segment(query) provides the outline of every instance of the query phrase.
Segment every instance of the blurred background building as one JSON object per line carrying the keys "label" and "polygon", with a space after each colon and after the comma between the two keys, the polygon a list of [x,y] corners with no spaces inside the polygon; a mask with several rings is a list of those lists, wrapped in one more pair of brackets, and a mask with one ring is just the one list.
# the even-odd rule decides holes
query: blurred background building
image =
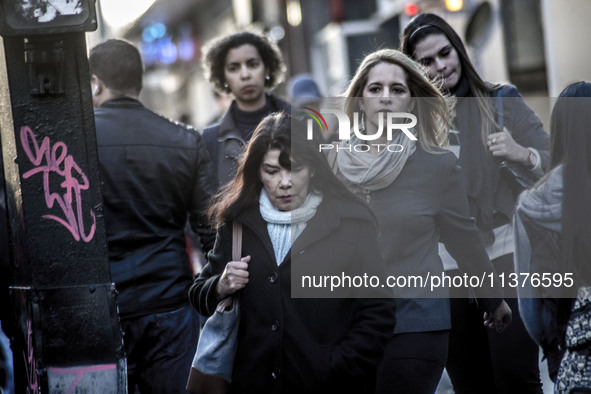
{"label": "blurred background building", "polygon": [[[138,45],[144,57],[147,71],[142,99],[150,109],[201,128],[217,117],[214,93],[202,73],[200,62],[201,48],[213,37],[246,28],[262,31],[277,42],[283,53],[288,70],[287,80],[290,76],[302,73],[312,73],[325,95],[339,95],[364,55],[382,47],[398,47],[400,34],[407,22],[419,12],[433,12],[441,15],[462,34],[476,66],[488,81],[514,83],[546,123],[549,115],[548,98],[555,96],[570,82],[583,79],[591,80],[591,51],[587,50],[586,37],[591,36],[591,25],[586,21],[591,12],[591,0],[579,0],[405,0],[96,0],[100,17],[98,30],[88,35],[89,47],[107,38],[124,38]],[[285,96],[285,83],[279,87],[278,94]]]}

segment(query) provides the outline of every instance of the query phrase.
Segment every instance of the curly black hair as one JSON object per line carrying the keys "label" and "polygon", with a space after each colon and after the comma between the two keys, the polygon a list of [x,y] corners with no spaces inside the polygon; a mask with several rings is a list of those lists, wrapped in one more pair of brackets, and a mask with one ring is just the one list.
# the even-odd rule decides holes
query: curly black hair
{"label": "curly black hair", "polygon": [[246,44],[251,44],[256,48],[265,66],[269,71],[269,78],[265,80],[265,87],[272,89],[283,80],[285,69],[281,53],[276,45],[264,36],[252,32],[244,31],[216,38],[211,42],[206,45],[203,51],[203,66],[205,74],[216,90],[227,93],[231,93],[230,89],[225,86],[225,81],[224,68],[227,54],[230,50]]}

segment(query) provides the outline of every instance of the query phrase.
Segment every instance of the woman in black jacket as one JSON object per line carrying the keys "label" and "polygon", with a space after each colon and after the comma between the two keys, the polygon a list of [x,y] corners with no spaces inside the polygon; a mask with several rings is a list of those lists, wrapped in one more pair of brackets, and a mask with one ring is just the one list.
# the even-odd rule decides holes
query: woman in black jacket
{"label": "woman in black jacket", "polygon": [[279,111],[289,111],[290,105],[270,93],[282,80],[285,69],[279,48],[263,35],[245,31],[216,38],[205,46],[203,53],[203,65],[205,74],[217,92],[232,95],[233,101],[218,122],[205,128],[203,132],[203,137],[215,167],[220,186],[224,186],[234,177],[238,161],[259,122],[268,114]]}
{"label": "woman in black jacket", "polygon": [[[211,316],[220,300],[239,291],[241,313],[238,337],[238,345],[231,385],[231,392],[291,393],[368,392],[372,391],[372,379],[387,338],[393,330],[393,308],[390,300],[373,298],[390,295],[380,286],[358,285],[365,275],[385,281],[385,268],[378,249],[374,219],[368,208],[354,197],[333,175],[323,155],[306,138],[306,129],[294,120],[285,113],[271,114],[259,124],[240,164],[235,178],[219,194],[211,211],[218,225],[217,241],[208,262],[190,290],[190,300],[200,313]],[[232,223],[235,219],[243,224],[242,260],[231,261]]]}
{"label": "woman in black jacket", "polygon": [[[450,148],[459,158],[458,163],[464,170],[471,216],[475,217],[477,225],[483,235],[489,256],[497,272],[502,273],[507,277],[513,273],[513,235],[510,222],[518,192],[511,189],[511,182],[501,174],[499,166],[502,161],[522,166],[524,172],[541,175],[548,159],[549,136],[544,130],[541,121],[527,105],[514,86],[489,84],[482,79],[475,69],[459,36],[447,22],[435,14],[421,14],[414,18],[404,29],[401,46],[403,52],[425,66],[429,77],[438,79],[443,90],[456,98],[455,118],[450,131]],[[542,393],[538,364],[538,348],[529,338],[519,317],[515,291],[507,286],[505,290],[506,301],[514,312],[514,322],[502,335],[482,328],[480,322],[482,311],[464,293],[454,294],[451,303],[452,323],[447,369],[456,392],[496,393],[501,392]],[[456,273],[455,262],[444,248],[440,248],[442,260],[452,275]]]}

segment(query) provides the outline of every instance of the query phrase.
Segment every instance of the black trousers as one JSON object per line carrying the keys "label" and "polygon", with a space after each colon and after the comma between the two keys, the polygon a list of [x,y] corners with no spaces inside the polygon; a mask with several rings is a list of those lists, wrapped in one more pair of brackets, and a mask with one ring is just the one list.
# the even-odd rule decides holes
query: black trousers
{"label": "black trousers", "polygon": [[[451,298],[452,329],[450,333],[449,351],[446,368],[456,394],[473,393],[483,394],[510,393],[543,393],[539,370],[539,348],[529,336],[520,317],[515,289],[505,286],[505,300],[511,308],[513,321],[507,329],[501,333],[483,326],[483,311],[478,309],[474,302],[466,298]],[[494,259],[493,263],[498,273],[505,272],[505,277],[513,271],[513,254]]]}
{"label": "black trousers", "polygon": [[447,356],[447,352],[449,337],[449,330],[430,332],[406,333],[397,334],[392,337],[387,344],[383,358],[378,368],[376,386],[376,393],[391,394],[399,393],[404,394],[432,394],[436,389],[442,374]]}
{"label": "black trousers", "polygon": [[121,320],[123,330],[125,334],[124,341],[127,357],[129,393],[172,394],[184,394],[188,393],[185,388],[196,349],[199,336],[199,320],[197,312],[189,304],[176,310],[143,316],[136,318]]}

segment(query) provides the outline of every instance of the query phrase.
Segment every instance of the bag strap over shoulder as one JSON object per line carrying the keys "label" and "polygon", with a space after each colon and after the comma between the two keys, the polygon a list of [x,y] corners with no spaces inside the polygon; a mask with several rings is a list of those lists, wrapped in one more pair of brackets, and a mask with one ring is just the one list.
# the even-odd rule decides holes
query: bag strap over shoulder
{"label": "bag strap over shoulder", "polygon": [[242,245],[242,224],[236,221],[233,221],[233,228],[232,251],[232,261],[240,261],[241,257]]}
{"label": "bag strap over shoulder", "polygon": [[[232,261],[240,261],[241,257],[242,247],[242,224],[236,221],[233,221],[232,232]],[[233,299],[238,297],[238,293],[234,293],[234,295],[227,297],[220,302],[215,310],[221,313],[225,311],[231,310],[233,305]]]}
{"label": "bag strap over shoulder", "polygon": [[495,110],[497,117],[497,123],[501,131],[503,129],[504,125],[503,101],[503,99],[502,86],[496,90],[495,95]]}

